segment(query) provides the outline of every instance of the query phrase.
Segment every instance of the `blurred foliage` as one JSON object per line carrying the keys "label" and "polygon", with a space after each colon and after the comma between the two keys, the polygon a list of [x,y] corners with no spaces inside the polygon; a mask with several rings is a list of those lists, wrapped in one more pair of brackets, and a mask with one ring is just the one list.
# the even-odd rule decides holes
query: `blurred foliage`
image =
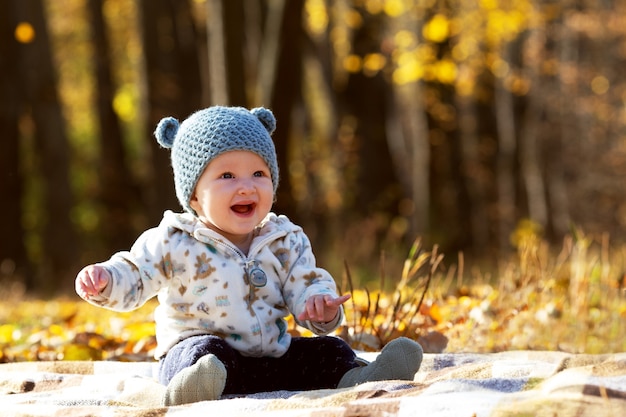
{"label": "blurred foliage", "polygon": [[12,296],[0,304],[0,355],[0,362],[13,361],[74,360],[116,360],[127,361],[144,360],[150,358],[155,345],[153,314],[155,302],[151,302],[139,309],[130,313],[118,313],[95,307],[81,300],[62,298],[50,300],[16,299]]}
{"label": "blurred foliage", "polygon": [[[404,290],[392,287],[417,279],[405,275],[402,258],[415,233],[451,251],[464,250],[497,259],[499,272],[469,272],[470,282],[487,280],[497,293],[512,269],[526,275],[543,244],[543,237],[558,243],[571,222],[581,223],[587,231],[612,230],[612,239],[625,239],[626,207],[623,176],[626,157],[624,141],[626,83],[621,70],[625,56],[624,1],[602,4],[520,0],[343,0],[337,1],[305,0],[302,24],[309,39],[303,48],[302,101],[296,105],[288,166],[281,167],[281,175],[290,177],[296,212],[310,236],[320,263],[338,277],[343,269],[352,279],[356,299],[363,299],[357,288],[380,281],[376,271],[377,254],[384,248],[384,284],[382,290],[372,290],[363,308],[380,318],[364,326],[371,332],[382,320],[401,313],[395,301]],[[72,260],[81,265],[109,256],[114,249],[103,242],[105,204],[101,201],[100,143],[95,105],[94,53],[85,0],[44,1],[71,152],[71,180],[76,199],[69,217],[80,234],[80,253],[70,253]],[[158,194],[174,192],[154,182],[148,141],[145,68],[139,2],[132,0],[102,0],[111,48],[111,65],[116,88],[112,105],[123,124],[126,163],[142,192],[153,187]],[[367,79],[366,89],[382,84],[390,102],[405,94],[413,101],[397,101],[383,110],[389,113],[386,142],[406,159],[393,160],[397,182],[381,193],[372,192],[364,202],[357,199],[359,172],[380,169],[376,164],[363,164],[363,115],[349,111],[351,97],[344,97],[346,86],[354,78]],[[71,283],[73,276],[51,276],[42,259],[51,243],[44,240],[46,179],[37,173],[42,157],[34,141],[32,120],[25,116],[20,119],[21,168],[24,178],[21,218],[8,220],[22,224],[29,261],[37,271],[39,282]],[[577,259],[570,271],[572,293],[587,288],[589,251],[595,245],[574,230],[564,253]],[[258,50],[271,50],[260,35],[262,20],[243,26],[247,39],[247,69],[252,85],[258,78]],[[193,7],[197,53],[206,60],[207,0],[194,0]],[[447,299],[426,299],[402,319],[418,321],[426,308],[438,317],[446,311]],[[17,23],[12,35],[22,45],[39,38],[32,25],[26,21]],[[134,234],[154,224],[147,219],[147,202],[130,213]],[[545,218],[521,222],[511,235],[511,230],[521,217],[530,216],[533,199],[542,200],[549,212]],[[533,180],[544,183],[539,193],[531,191],[523,162],[532,159],[538,166]],[[412,154],[415,136],[425,144],[424,170],[417,172]],[[494,90],[504,90],[512,107],[508,118],[500,116],[503,103],[496,100]],[[410,125],[410,117],[425,117],[424,131],[398,134]],[[507,160],[501,131],[510,128],[515,148]],[[2,278],[13,279],[14,260],[0,259]],[[157,41],[164,52],[176,48],[175,39],[165,36]],[[593,278],[608,288],[604,265],[593,270]],[[412,184],[425,177],[428,188],[412,194]],[[571,293],[566,297],[576,309],[586,309],[588,301],[574,301]],[[517,249],[519,258],[506,267],[509,251]],[[420,200],[425,201],[426,217],[416,218]],[[547,264],[541,278],[550,282],[553,272]],[[445,266],[444,261],[430,279],[434,285]],[[535,155],[523,155],[532,145],[537,147]],[[258,1],[254,7],[267,7],[271,2]],[[513,198],[505,201],[507,182]],[[164,18],[161,28],[175,24]],[[403,306],[415,300],[402,296]],[[465,260],[479,265],[484,259]],[[374,336],[385,339],[385,331]],[[166,92],[173,87],[163,83]]]}
{"label": "blurred foliage", "polygon": [[[354,289],[348,267],[343,290],[352,294],[352,300],[345,304],[346,321],[337,333],[356,349],[375,351],[394,338],[404,336],[418,340],[427,352],[493,352],[522,349],[598,353],[626,351],[626,279],[623,274],[626,251],[610,248],[606,236],[598,240],[585,236],[579,231],[565,239],[561,252],[552,255],[534,228],[525,223],[518,230],[518,253],[514,258],[504,261],[497,277],[479,276],[475,284],[466,285],[461,262],[445,266],[443,256],[436,249],[425,251],[419,240],[415,242],[403,265],[400,279],[386,277],[382,268],[378,289]],[[156,305],[154,299],[135,312],[119,313],[95,307],[81,300],[65,298],[45,301],[25,298],[16,286],[12,293],[3,293],[0,307],[0,361],[85,360],[109,360],[130,361],[151,360],[155,346],[153,311]],[[290,318],[290,331],[293,335],[312,336],[309,332],[295,326],[295,322]],[[387,289],[389,278],[397,284],[391,289]]]}

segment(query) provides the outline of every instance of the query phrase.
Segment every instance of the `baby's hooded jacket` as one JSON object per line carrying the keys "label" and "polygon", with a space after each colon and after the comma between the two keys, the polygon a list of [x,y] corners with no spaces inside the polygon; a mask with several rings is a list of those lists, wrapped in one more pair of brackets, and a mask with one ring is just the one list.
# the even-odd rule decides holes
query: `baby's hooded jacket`
{"label": "baby's hooded jacket", "polygon": [[[155,357],[160,358],[174,345],[185,338],[199,334],[211,334],[220,336],[245,356],[281,357],[289,347],[291,339],[285,318],[291,313],[296,317],[303,311],[306,299],[315,294],[328,294],[336,297],[336,284],[328,272],[317,267],[309,240],[303,230],[286,217],[270,213],[256,229],[248,254],[243,253],[224,237],[208,228],[190,213],[175,213],[167,211],[158,227],[148,230],[141,235],[129,251],[119,252],[102,264],[112,276],[110,297],[99,296],[86,300],[93,304],[118,311],[129,311],[140,307],[153,297],[158,295],[159,305],[155,311],[157,346]],[[335,320],[330,323],[297,322],[317,335],[327,334],[337,328],[344,316],[341,309]],[[266,283],[250,279],[250,272],[260,270],[266,275]]]}

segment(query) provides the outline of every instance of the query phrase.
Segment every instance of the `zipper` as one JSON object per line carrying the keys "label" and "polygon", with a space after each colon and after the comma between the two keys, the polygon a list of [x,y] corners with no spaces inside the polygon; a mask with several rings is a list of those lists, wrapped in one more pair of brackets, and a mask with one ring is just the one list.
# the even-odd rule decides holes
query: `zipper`
{"label": "zipper", "polygon": [[264,247],[267,243],[280,237],[286,236],[287,232],[283,230],[279,230],[266,236],[260,241],[252,245],[247,256],[240,249],[226,241],[218,239],[210,235],[202,235],[201,237],[208,239],[216,246],[222,246],[239,257],[244,263],[244,268],[247,274],[250,270],[250,269],[256,267],[257,262],[253,257],[259,252],[259,248]]}
{"label": "zipper", "polygon": [[242,259],[248,264],[252,261],[253,263],[253,258],[252,254],[256,254],[259,250],[253,250],[266,244],[266,242],[273,240],[276,235],[272,234],[250,248],[249,255],[245,255],[239,248],[225,241],[221,240],[208,236],[210,240],[214,242],[216,245],[220,245],[228,249],[237,255]]}

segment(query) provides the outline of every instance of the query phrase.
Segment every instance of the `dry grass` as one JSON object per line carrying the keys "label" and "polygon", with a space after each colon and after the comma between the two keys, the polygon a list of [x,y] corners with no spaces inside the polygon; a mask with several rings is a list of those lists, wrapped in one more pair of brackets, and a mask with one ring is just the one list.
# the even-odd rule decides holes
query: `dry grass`
{"label": "dry grass", "polygon": [[[533,232],[521,230],[516,239],[517,251],[515,256],[503,262],[494,279],[478,274],[471,285],[464,282],[463,257],[459,256],[456,264],[444,268],[436,247],[430,252],[424,250],[417,240],[405,263],[403,272],[392,294],[353,289],[349,271],[345,274],[354,302],[346,308],[348,319],[342,334],[352,345],[362,349],[376,350],[394,337],[405,336],[419,340],[433,351],[476,352],[493,352],[509,350],[559,350],[571,352],[605,353],[626,351],[626,279],[624,275],[625,248],[611,248],[606,234],[595,240],[577,232],[565,239],[562,248],[555,252]],[[379,288],[384,288],[385,277],[382,272]]]}

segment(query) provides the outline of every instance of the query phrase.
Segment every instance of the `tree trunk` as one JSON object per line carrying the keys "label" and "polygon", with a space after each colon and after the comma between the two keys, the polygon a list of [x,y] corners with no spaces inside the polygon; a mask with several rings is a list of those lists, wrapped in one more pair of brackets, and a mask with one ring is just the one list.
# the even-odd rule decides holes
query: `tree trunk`
{"label": "tree trunk", "polygon": [[[425,236],[430,230],[430,148],[428,137],[428,126],[422,100],[422,86],[420,81],[411,84],[395,87],[395,97],[394,110],[390,114],[388,121],[389,148],[396,176],[403,184],[406,195],[410,201],[409,207],[403,209],[404,213],[409,219],[409,225],[408,235],[412,237],[419,236]],[[393,129],[393,125],[398,125],[399,129]]]}
{"label": "tree trunk", "polygon": [[234,105],[248,107],[248,101],[246,95],[246,84],[244,56],[244,43],[245,25],[243,0],[212,0],[206,2],[208,14],[207,27],[208,31],[209,67],[211,90],[211,104],[228,105]]}
{"label": "tree trunk", "polygon": [[532,29],[525,45],[525,60],[527,77],[531,85],[531,89],[526,97],[526,110],[520,134],[520,169],[526,193],[528,212],[529,218],[544,228],[548,225],[548,211],[545,187],[540,166],[541,153],[538,142],[540,138],[539,126],[543,110],[541,97],[545,89],[542,85],[538,70],[540,63],[544,61],[541,49],[546,41],[538,29]]}
{"label": "tree trunk", "polygon": [[[430,173],[431,155],[427,117],[424,105],[424,88],[422,80],[417,80],[409,84],[393,86],[394,96],[392,103],[392,108],[387,117],[387,133],[388,147],[396,178],[402,184],[407,201],[402,207],[400,214],[409,218],[408,238],[413,239],[417,236],[426,236],[431,230],[430,214],[431,198]],[[399,26],[393,31],[406,30],[413,33],[420,33],[423,25],[423,20],[407,14],[400,19]]]}
{"label": "tree trunk", "polygon": [[[278,163],[281,170],[281,180],[274,211],[285,214],[300,223],[295,207],[289,173],[290,142],[292,127],[291,123],[293,111],[301,101],[302,63],[303,56],[301,52],[303,44],[303,33],[302,16],[304,5],[304,0],[287,0],[284,8],[277,7],[275,12],[284,11],[280,20],[280,37],[271,36],[265,37],[262,51],[277,48],[269,43],[279,41],[275,74],[268,74],[263,78],[272,79],[271,90],[263,96],[270,97],[270,102],[261,104],[270,106],[277,119],[277,128],[273,136],[277,153]],[[268,22],[279,20],[268,16]]]}
{"label": "tree trunk", "polygon": [[[401,198],[401,187],[396,179],[386,136],[387,106],[391,99],[389,91],[390,87],[380,71],[374,75],[367,75],[362,71],[349,75],[345,91],[342,92],[341,117],[356,119],[355,139],[356,166],[347,166],[348,170],[356,170],[353,201],[347,201],[348,205],[344,209],[346,213],[368,216],[375,212],[386,212],[392,217],[397,214],[398,204]],[[368,16],[364,13],[364,24],[356,31],[353,41],[354,47],[353,54],[363,57],[378,50],[382,35],[382,25],[381,16]]]}
{"label": "tree trunk", "polygon": [[[286,15],[286,0],[271,1],[267,3],[268,10],[266,16],[264,28],[263,42],[259,46],[260,52],[258,56],[258,78],[256,84],[256,93],[255,98],[261,105],[265,103],[270,103],[275,90],[275,83],[280,82],[277,78],[278,66],[280,62],[281,46],[281,36],[285,35],[282,30],[289,30],[295,32],[292,34],[302,38],[302,32],[293,25],[289,27],[282,25]],[[302,20],[291,14],[299,12],[296,10],[302,6],[296,4],[294,9],[287,10],[290,15],[289,19],[286,23],[295,21],[302,25]],[[294,58],[298,54],[293,54]]]}
{"label": "tree trunk", "polygon": [[[496,163],[496,175],[498,200],[497,201],[498,212],[497,216],[498,222],[498,234],[497,245],[500,250],[506,250],[510,245],[509,238],[515,227],[516,207],[516,179],[515,172],[517,148],[516,142],[515,123],[512,94],[506,87],[502,78],[495,78],[495,87],[494,106],[496,110],[496,121],[498,136],[498,151]],[[502,57],[505,62],[510,63],[510,46],[507,42],[502,48]]]}
{"label": "tree trunk", "polygon": [[115,252],[130,247],[136,234],[132,226],[131,217],[132,209],[137,206],[134,182],[126,163],[127,159],[121,130],[120,121],[113,109],[113,101],[115,94],[115,90],[110,67],[112,63],[105,22],[103,17],[101,0],[89,0],[88,4],[94,49],[94,53],[96,84],[96,106],[100,131],[100,137],[101,157],[99,170],[101,183],[100,196],[102,206],[102,226],[101,230],[107,250]]}
{"label": "tree trunk", "polygon": [[20,142],[19,121],[24,105],[19,84],[20,74],[18,62],[20,61],[19,46],[13,33],[17,23],[15,16],[13,2],[0,2],[0,37],[5,40],[0,43],[0,103],[0,129],[3,133],[3,145],[0,154],[0,195],[5,196],[0,207],[0,236],[11,237],[0,239],[0,280],[6,279],[23,282],[29,288],[33,288],[34,284],[30,271],[29,263],[24,242],[24,233],[22,224],[23,179],[20,168]]}
{"label": "tree trunk", "polygon": [[462,97],[457,95],[456,106],[458,110],[460,142],[462,157],[462,174],[464,187],[466,188],[469,200],[469,206],[465,211],[470,228],[469,232],[471,241],[469,247],[479,250],[485,250],[489,245],[489,226],[487,204],[488,193],[487,188],[488,183],[485,164],[480,155],[480,141],[477,126],[478,114],[473,97]]}
{"label": "tree trunk", "polygon": [[145,184],[146,193],[144,200],[150,223],[157,222],[161,217],[164,209],[180,210],[180,205],[176,200],[169,152],[159,148],[153,134],[155,127],[163,117],[172,116],[182,120],[201,107],[202,85],[200,74],[200,66],[196,46],[196,33],[189,3],[185,1],[169,0],[141,0],[140,5],[142,40],[145,62],[145,78],[147,82],[147,110],[146,135],[151,153],[153,171],[151,184]]}
{"label": "tree trunk", "polygon": [[24,0],[19,2],[19,20],[32,22],[36,35],[35,41],[22,47],[24,60],[20,62],[20,69],[24,82],[23,87],[31,108],[31,115],[35,128],[35,144],[38,150],[41,176],[44,182],[43,203],[45,210],[42,214],[44,221],[42,237],[42,270],[39,274],[37,288],[45,292],[50,292],[61,287],[70,288],[78,266],[76,234],[71,219],[71,213],[73,206],[73,196],[69,181],[69,148],[65,130],[65,124],[57,91],[57,80],[50,48],[42,0]]}

